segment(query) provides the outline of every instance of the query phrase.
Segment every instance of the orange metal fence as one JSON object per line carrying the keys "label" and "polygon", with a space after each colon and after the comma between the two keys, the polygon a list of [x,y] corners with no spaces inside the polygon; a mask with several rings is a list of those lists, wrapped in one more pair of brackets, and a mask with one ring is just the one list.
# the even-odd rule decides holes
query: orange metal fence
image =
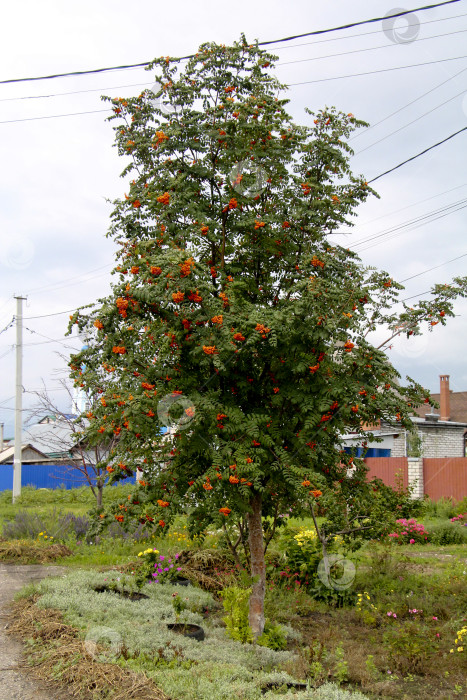
{"label": "orange metal fence", "polygon": [[405,488],[408,486],[408,460],[404,457],[372,457],[364,460],[369,469],[367,476],[368,479],[375,477],[379,478],[386,484],[394,488],[397,486],[396,474],[402,474],[402,482]]}
{"label": "orange metal fence", "polygon": [[457,501],[467,497],[467,458],[458,457],[460,458],[425,458],[423,466],[424,476],[424,493],[434,500],[437,500],[443,497],[449,498],[450,497]]}

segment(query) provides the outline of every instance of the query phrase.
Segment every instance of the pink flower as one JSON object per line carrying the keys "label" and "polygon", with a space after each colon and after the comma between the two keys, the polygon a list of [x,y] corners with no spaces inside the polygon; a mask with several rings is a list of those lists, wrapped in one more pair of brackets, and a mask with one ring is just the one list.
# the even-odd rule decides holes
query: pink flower
{"label": "pink flower", "polygon": [[410,542],[408,543],[412,544],[416,542],[415,541],[414,539],[410,539]]}

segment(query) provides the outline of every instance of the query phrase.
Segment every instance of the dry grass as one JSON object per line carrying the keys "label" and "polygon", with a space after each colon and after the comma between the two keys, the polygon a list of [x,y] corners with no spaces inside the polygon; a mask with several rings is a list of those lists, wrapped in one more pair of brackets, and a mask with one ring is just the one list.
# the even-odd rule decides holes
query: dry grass
{"label": "dry grass", "polygon": [[15,540],[11,541],[5,540],[0,540],[0,561],[7,563],[24,564],[42,564],[54,561],[60,558],[72,555],[73,553],[69,548],[62,544],[57,543],[44,546],[27,540]]}
{"label": "dry grass", "polygon": [[226,583],[225,571],[232,569],[234,565],[232,560],[229,555],[224,552],[213,550],[185,550],[180,553],[178,561],[180,567],[179,576],[189,580],[203,589],[212,593],[217,593],[225,587]]}
{"label": "dry grass", "polygon": [[[57,686],[57,682],[66,685],[69,694],[82,700],[94,700],[105,698],[116,700],[171,700],[144,675],[123,669],[116,664],[97,661],[88,651],[83,640],[76,629],[63,623],[62,612],[48,609],[44,610],[35,606],[35,596],[27,599],[23,599],[13,604],[13,617],[7,632],[23,640],[32,639],[37,643],[28,649],[28,661],[38,678]],[[97,652],[105,652],[105,647],[97,648]]]}

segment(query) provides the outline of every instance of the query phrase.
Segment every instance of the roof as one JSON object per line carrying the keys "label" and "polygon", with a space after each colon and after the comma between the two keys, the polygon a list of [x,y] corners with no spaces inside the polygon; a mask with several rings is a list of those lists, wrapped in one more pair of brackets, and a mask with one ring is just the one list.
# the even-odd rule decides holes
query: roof
{"label": "roof", "polygon": [[22,443],[29,443],[36,449],[51,457],[67,456],[76,441],[72,436],[73,430],[73,426],[62,420],[56,420],[49,423],[38,423],[30,426],[22,432]]}
{"label": "roof", "polygon": [[[450,409],[450,422],[456,422],[467,423],[467,391],[459,392],[449,391]],[[425,404],[416,409],[417,414],[421,417],[423,417],[431,412],[431,406]],[[436,403],[440,404],[440,393],[431,394],[431,397]]]}
{"label": "roof", "polygon": [[[48,456],[39,450],[37,450],[32,444],[22,444],[22,462],[25,463],[29,462],[34,463],[44,461],[48,461]],[[0,464],[6,464],[13,463],[14,457],[14,445],[0,452]]]}

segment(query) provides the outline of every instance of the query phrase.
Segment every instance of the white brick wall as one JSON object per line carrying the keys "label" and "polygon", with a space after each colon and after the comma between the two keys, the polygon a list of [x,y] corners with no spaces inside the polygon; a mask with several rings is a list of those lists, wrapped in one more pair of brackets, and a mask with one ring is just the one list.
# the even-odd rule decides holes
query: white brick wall
{"label": "white brick wall", "polygon": [[423,498],[424,494],[423,462],[423,458],[416,458],[408,457],[408,484],[415,487],[412,493],[412,498]]}
{"label": "white brick wall", "polygon": [[422,439],[422,456],[429,458],[456,457],[463,457],[463,435],[465,428],[461,426],[442,424],[429,425],[417,424],[417,429],[419,434]]}

